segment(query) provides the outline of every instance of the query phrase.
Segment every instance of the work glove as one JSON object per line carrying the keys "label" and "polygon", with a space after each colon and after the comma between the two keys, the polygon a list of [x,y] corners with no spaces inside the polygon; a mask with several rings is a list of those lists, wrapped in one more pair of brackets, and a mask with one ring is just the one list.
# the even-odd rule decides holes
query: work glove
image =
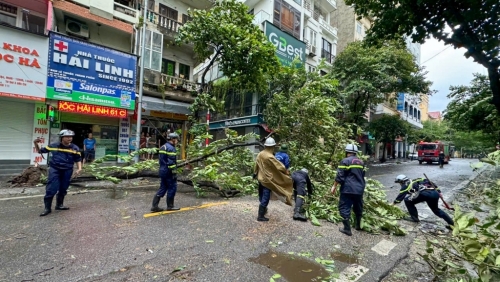
{"label": "work glove", "polygon": [[253,179],[256,179],[257,178],[257,174],[255,172],[253,175]]}

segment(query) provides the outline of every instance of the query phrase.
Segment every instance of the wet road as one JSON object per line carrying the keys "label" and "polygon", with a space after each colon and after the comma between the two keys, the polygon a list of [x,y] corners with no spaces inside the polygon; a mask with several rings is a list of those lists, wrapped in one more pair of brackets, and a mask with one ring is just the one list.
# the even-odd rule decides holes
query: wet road
{"label": "wet road", "polygon": [[[132,189],[89,193],[68,196],[65,203],[72,208],[68,211],[55,211],[44,219],[37,216],[42,210],[42,197],[6,200],[0,200],[0,281],[267,281],[276,273],[282,272],[283,277],[274,279],[283,282],[285,277],[290,281],[308,274],[314,277],[323,273],[316,264],[308,264],[318,258],[327,258],[334,253],[335,261],[335,271],[348,278],[351,273],[358,273],[356,281],[377,281],[386,274],[405,256],[414,237],[414,233],[404,237],[394,237],[387,235],[373,235],[357,231],[350,237],[339,235],[338,226],[326,222],[320,227],[291,220],[292,208],[275,201],[269,205],[270,222],[262,223],[255,221],[258,204],[255,196],[232,199],[226,204],[167,215],[144,218],[144,214],[149,210],[154,190]],[[415,162],[370,167],[368,174],[385,184],[389,200],[393,200],[398,192],[398,186],[391,189],[396,175],[403,173],[413,178],[422,176],[424,172],[447,193],[472,174],[468,160],[454,160],[442,170],[436,165],[419,165]],[[175,203],[182,206],[194,206],[223,200],[216,196],[197,200],[195,193],[179,193]],[[309,259],[291,267],[285,262],[291,257],[283,258],[290,253]],[[342,257],[353,257],[359,267]]]}

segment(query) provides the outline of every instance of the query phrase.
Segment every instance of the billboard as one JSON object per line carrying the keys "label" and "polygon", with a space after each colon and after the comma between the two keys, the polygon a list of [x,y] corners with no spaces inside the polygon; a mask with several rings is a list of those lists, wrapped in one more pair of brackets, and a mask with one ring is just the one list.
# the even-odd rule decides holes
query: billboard
{"label": "billboard", "polygon": [[133,55],[58,34],[51,31],[50,35],[47,82],[47,98],[112,107],[131,109],[135,108],[136,73],[137,57]]}
{"label": "billboard", "polygon": [[38,101],[45,101],[46,78],[47,72],[48,43],[49,39],[47,37],[24,32],[8,27],[0,26],[0,43],[2,47],[0,47],[0,96]]}
{"label": "billboard", "polygon": [[404,93],[398,93],[397,102],[397,111],[404,111],[405,96]]}
{"label": "billboard", "polygon": [[292,36],[284,32],[269,22],[265,21],[264,31],[266,36],[271,43],[276,47],[276,54],[281,64],[286,66],[290,66],[293,60],[297,57],[304,65],[306,60],[306,44]]}

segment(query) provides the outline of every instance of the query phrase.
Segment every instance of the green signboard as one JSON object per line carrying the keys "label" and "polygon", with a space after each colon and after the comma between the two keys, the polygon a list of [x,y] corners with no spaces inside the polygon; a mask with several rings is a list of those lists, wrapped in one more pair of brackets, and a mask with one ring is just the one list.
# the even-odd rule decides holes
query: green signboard
{"label": "green signboard", "polygon": [[276,54],[278,58],[282,65],[289,66],[291,65],[292,61],[296,58],[304,64],[306,60],[306,44],[292,36],[284,32],[266,20],[264,30],[265,28],[265,34],[268,39],[276,48]]}

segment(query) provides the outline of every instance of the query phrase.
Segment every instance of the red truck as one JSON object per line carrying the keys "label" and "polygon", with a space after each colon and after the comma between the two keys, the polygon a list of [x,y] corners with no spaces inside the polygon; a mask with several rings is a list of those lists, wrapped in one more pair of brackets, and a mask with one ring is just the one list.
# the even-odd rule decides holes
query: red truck
{"label": "red truck", "polygon": [[421,141],[417,147],[419,165],[426,161],[429,165],[433,162],[439,162],[439,154],[441,150],[445,153],[444,164],[448,164],[451,156],[450,144],[441,141],[429,142],[425,142]]}

